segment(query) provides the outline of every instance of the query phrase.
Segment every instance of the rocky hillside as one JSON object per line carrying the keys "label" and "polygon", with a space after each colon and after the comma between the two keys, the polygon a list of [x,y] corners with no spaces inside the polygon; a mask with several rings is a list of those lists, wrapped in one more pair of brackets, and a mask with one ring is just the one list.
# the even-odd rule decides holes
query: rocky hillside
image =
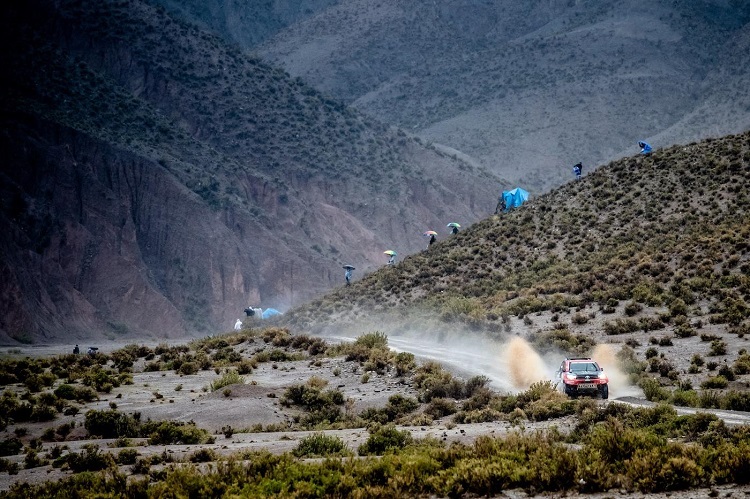
{"label": "rocky hillside", "polygon": [[426,320],[435,326],[432,331],[470,328],[498,336],[514,322],[514,331],[563,330],[568,337],[587,331],[593,321],[608,335],[662,330],[683,338],[700,334],[750,336],[750,132],[739,135],[668,148],[647,156],[629,157],[609,164],[578,181],[573,181],[509,213],[491,217],[426,252],[411,256],[397,266],[373,273],[350,288],[338,290],[287,316],[289,323],[331,332],[356,323],[389,331],[428,330]]}
{"label": "rocky hillside", "polygon": [[0,251],[0,338],[27,342],[103,336],[170,336],[229,328],[246,305],[282,308],[309,299],[343,280],[341,265],[349,262],[366,271],[384,263],[384,248],[406,254],[422,247],[421,231],[452,221],[471,222],[493,211],[500,180],[456,158],[351,109],[206,32],[141,1],[36,0],[3,5],[0,104],[2,167],[0,226],[5,235]]}
{"label": "rocky hillside", "polygon": [[[453,0],[449,1],[347,0],[320,3],[300,16],[284,2],[267,2],[260,6],[219,1],[191,3],[221,6],[226,17],[208,17],[192,8],[192,18],[201,20],[314,86],[387,123],[406,128],[429,140],[460,150],[487,167],[537,192],[568,181],[571,165],[579,161],[591,167],[636,152],[636,141],[647,138],[659,147],[750,129],[750,51],[748,45],[750,10],[746,1],[588,0],[574,2]],[[226,29],[231,20],[246,27],[245,32],[278,32],[258,45],[235,29]],[[251,15],[250,9],[263,9],[264,15]]]}

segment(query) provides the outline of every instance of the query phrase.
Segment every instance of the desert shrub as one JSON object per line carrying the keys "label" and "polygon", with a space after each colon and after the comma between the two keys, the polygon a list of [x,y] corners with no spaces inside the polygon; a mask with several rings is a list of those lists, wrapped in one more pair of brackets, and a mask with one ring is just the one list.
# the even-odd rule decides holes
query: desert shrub
{"label": "desert shrub", "polygon": [[101,392],[109,393],[113,387],[118,387],[122,384],[118,374],[108,369],[103,369],[97,365],[95,368],[87,370],[82,377],[82,381],[84,385],[94,388],[96,391]]}
{"label": "desert shrub", "polygon": [[712,341],[709,356],[716,356],[725,355],[727,351],[727,346],[726,342],[717,339]]}
{"label": "desert shrub", "polygon": [[235,369],[227,369],[224,373],[220,378],[212,382],[210,386],[210,389],[212,392],[233,384],[244,384],[245,380]]}
{"label": "desert shrub", "polygon": [[388,345],[387,335],[382,332],[376,331],[361,335],[355,340],[355,344],[363,346],[367,348],[386,348]]}
{"label": "desert shrub", "polygon": [[22,443],[19,439],[15,437],[5,439],[0,442],[0,456],[7,456],[16,455],[20,452],[23,447]]}
{"label": "desert shrub", "polygon": [[440,418],[448,415],[453,414],[457,411],[457,406],[454,400],[443,398],[433,398],[425,409],[424,412],[435,418]]}
{"label": "desert shrub", "polygon": [[681,406],[690,407],[698,407],[699,403],[699,398],[697,393],[693,390],[675,390],[672,394],[671,400],[673,404]]}
{"label": "desert shrub", "polygon": [[251,374],[253,370],[257,365],[252,362],[252,361],[248,359],[244,359],[237,364],[237,370],[238,374],[243,375]]}
{"label": "desert shrub", "polygon": [[139,454],[137,450],[132,448],[128,448],[120,451],[117,456],[116,460],[117,464],[126,465],[132,465],[136,463],[137,458]]}
{"label": "desert shrub", "polygon": [[658,356],[658,352],[656,348],[652,347],[650,347],[646,350],[645,355],[646,359],[650,359]]}
{"label": "desert shrub", "polygon": [[100,451],[99,447],[94,444],[87,444],[82,447],[82,452],[78,453],[70,452],[65,459],[68,466],[73,472],[78,473],[85,471],[97,471],[107,469],[115,468],[115,461],[110,453],[104,453]]}
{"label": "desert shrub", "polygon": [[184,375],[191,375],[196,374],[199,370],[200,366],[195,362],[182,362],[177,371],[178,373]]}
{"label": "desert shrub", "polygon": [[665,324],[660,318],[656,317],[641,317],[638,321],[638,326],[642,331],[647,332],[662,329]]}
{"label": "desert shrub", "polygon": [[415,360],[414,354],[407,352],[400,352],[395,356],[394,361],[396,369],[396,376],[404,376],[413,370],[416,365]]}
{"label": "desert shrub", "polygon": [[140,429],[140,435],[148,437],[150,445],[189,444],[209,443],[211,440],[210,436],[206,430],[197,427],[194,422],[162,421],[148,421],[143,423]]}
{"label": "desert shrub", "polygon": [[85,415],[85,421],[84,425],[89,434],[106,438],[131,437],[138,436],[139,430],[139,423],[136,417],[121,413],[115,410],[102,411],[94,410],[88,410]]}
{"label": "desert shrub", "polygon": [[37,451],[33,449],[29,449],[26,454],[24,458],[24,469],[30,469],[35,468],[47,465],[48,461],[38,455]]}
{"label": "desert shrub", "polygon": [[659,346],[673,346],[672,338],[670,337],[664,336],[666,337],[661,337],[659,340]]}
{"label": "desert shrub", "polygon": [[341,456],[346,456],[351,454],[341,438],[335,436],[331,436],[320,433],[315,433],[302,439],[292,453],[295,457],[318,457]]}
{"label": "desert shrub", "polygon": [[722,409],[739,411],[750,412],[750,393],[746,392],[740,392],[732,390],[724,394],[720,404]]}
{"label": "desert shrub", "polygon": [[663,401],[669,399],[669,395],[668,391],[664,389],[658,381],[652,378],[643,378],[638,385],[643,389],[646,399],[650,401]]}
{"label": "desert shrub", "polygon": [[719,376],[721,375],[709,378],[701,383],[701,388],[706,389],[722,389],[728,387],[728,380],[723,376]]}
{"label": "desert shrub", "polygon": [[76,390],[74,386],[67,384],[62,384],[54,390],[54,393],[57,397],[68,400],[72,400],[76,398]]}
{"label": "desert shrub", "polygon": [[607,335],[615,335],[631,333],[639,330],[642,328],[637,321],[629,319],[614,319],[616,320],[604,323],[604,330]]}
{"label": "desert shrub", "polygon": [[[503,419],[503,413],[491,407],[485,407],[483,408],[466,410],[462,410],[456,413],[453,418],[454,422],[459,424],[468,423],[476,423],[498,421]],[[523,419],[527,419],[525,413],[523,413]]]}
{"label": "desert shrub", "polygon": [[718,371],[719,375],[724,377],[725,378],[729,381],[734,381],[735,379],[735,374],[733,370],[726,364],[722,364]]}
{"label": "desert shrub", "polygon": [[581,313],[576,313],[571,317],[571,321],[573,324],[580,325],[586,324],[589,320],[589,319],[588,315]]}
{"label": "desert shrub", "polygon": [[394,421],[415,410],[419,405],[416,400],[399,394],[395,394],[390,397],[385,407],[380,409],[376,408],[368,408],[361,412],[360,417],[366,421],[375,422],[383,424]]}
{"label": "desert shrub", "polygon": [[199,449],[192,453],[188,458],[189,461],[193,463],[197,463],[212,462],[218,460],[218,455],[214,449],[208,448],[202,448],[204,449]]}
{"label": "desert shrub", "polygon": [[38,404],[33,406],[32,411],[29,417],[29,421],[40,422],[44,422],[53,420],[57,414],[57,410],[53,407],[46,404]]}
{"label": "desert shrub", "polygon": [[370,430],[370,434],[368,438],[358,449],[358,454],[363,456],[366,455],[380,455],[401,449],[412,442],[411,432],[398,430],[393,424],[386,425],[374,425]]}
{"label": "desert shrub", "polygon": [[465,391],[465,386],[463,382],[455,378],[438,363],[430,361],[417,368],[414,377],[414,381],[416,388],[420,390],[419,400],[423,402],[428,402],[435,398],[441,398],[450,397],[458,399],[462,398]]}
{"label": "desert shrub", "polygon": [[550,351],[559,350],[573,354],[577,354],[582,355],[591,350],[596,344],[595,340],[590,335],[584,334],[574,334],[566,328],[564,329],[556,329],[535,334],[532,338],[531,342],[535,349],[542,353],[545,353]]}
{"label": "desert shrub", "polygon": [[746,353],[740,355],[735,361],[733,365],[733,369],[736,374],[740,375],[749,374],[750,372],[750,356]]}
{"label": "desert shrub", "polygon": [[11,475],[17,475],[19,471],[19,467],[18,463],[9,460],[4,458],[0,458],[0,473],[5,472]]}
{"label": "desert shrub", "polygon": [[686,338],[694,336],[697,334],[693,327],[689,323],[685,322],[676,325],[674,329],[674,333],[676,337],[682,338]]}
{"label": "desert shrub", "polygon": [[490,379],[486,376],[482,375],[478,375],[472,377],[466,381],[464,389],[464,398],[468,398],[473,396],[475,392],[484,388],[490,383]]}
{"label": "desert shrub", "polygon": [[632,301],[625,305],[624,310],[625,314],[630,317],[635,315],[640,312],[643,308],[644,307],[640,304]]}

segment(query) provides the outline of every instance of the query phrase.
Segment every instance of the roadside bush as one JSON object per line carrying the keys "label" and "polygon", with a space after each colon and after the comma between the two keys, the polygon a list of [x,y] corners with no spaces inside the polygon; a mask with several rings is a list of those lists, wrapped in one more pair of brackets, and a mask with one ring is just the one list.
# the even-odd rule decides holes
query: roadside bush
{"label": "roadside bush", "polygon": [[643,378],[639,384],[639,386],[643,389],[646,399],[650,401],[663,401],[669,399],[669,395],[668,391],[664,389],[658,381],[652,378]]}
{"label": "roadside bush", "polygon": [[444,398],[449,397],[457,399],[462,399],[465,391],[465,386],[463,382],[455,378],[437,362],[429,361],[417,368],[414,377],[414,382],[417,389],[421,390],[419,400],[423,402],[429,402],[434,398]]}
{"label": "roadside bush", "polygon": [[415,358],[414,354],[406,352],[399,352],[395,357],[394,361],[396,369],[396,376],[404,376],[413,370],[416,365]]}
{"label": "roadside bush", "polygon": [[351,453],[347,448],[342,439],[338,437],[326,435],[322,433],[315,433],[302,439],[292,453],[295,457],[305,457],[309,458],[314,457],[345,456],[351,455]]}

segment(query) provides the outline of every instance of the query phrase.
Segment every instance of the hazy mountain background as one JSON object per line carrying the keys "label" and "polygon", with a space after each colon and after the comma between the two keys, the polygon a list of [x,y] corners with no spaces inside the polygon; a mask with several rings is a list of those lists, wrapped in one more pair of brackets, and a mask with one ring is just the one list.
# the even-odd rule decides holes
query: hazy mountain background
{"label": "hazy mountain background", "polygon": [[6,340],[39,341],[91,337],[165,337],[230,328],[247,305],[281,308],[310,299],[343,281],[342,263],[356,264],[359,275],[387,262],[383,250],[394,249],[405,255],[424,247],[423,230],[444,228],[449,221],[470,223],[492,212],[501,180],[351,108],[193,25],[171,18],[164,10],[139,1],[32,1],[2,6],[1,111],[2,188],[0,264],[0,337]]}
{"label": "hazy mountain background", "polygon": [[489,169],[538,193],[571,178],[569,166],[581,160],[588,168],[637,151],[635,142],[644,138],[657,147],[743,131],[750,127],[750,3],[740,0],[532,0],[521,2],[509,0],[414,0],[290,2],[191,1],[153,0],[284,67],[290,74],[376,118],[462,152]]}

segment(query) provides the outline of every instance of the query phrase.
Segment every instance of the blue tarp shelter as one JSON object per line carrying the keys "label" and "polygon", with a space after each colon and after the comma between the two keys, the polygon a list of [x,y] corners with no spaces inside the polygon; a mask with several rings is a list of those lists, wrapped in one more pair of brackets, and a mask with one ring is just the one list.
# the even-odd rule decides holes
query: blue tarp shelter
{"label": "blue tarp shelter", "polygon": [[509,191],[505,191],[501,194],[504,201],[505,207],[505,211],[518,207],[528,200],[529,193],[520,187],[517,187]]}
{"label": "blue tarp shelter", "polygon": [[277,310],[272,308],[267,308],[269,309],[265,309],[262,313],[262,317],[263,319],[267,319],[275,315],[279,315],[282,313]]}

